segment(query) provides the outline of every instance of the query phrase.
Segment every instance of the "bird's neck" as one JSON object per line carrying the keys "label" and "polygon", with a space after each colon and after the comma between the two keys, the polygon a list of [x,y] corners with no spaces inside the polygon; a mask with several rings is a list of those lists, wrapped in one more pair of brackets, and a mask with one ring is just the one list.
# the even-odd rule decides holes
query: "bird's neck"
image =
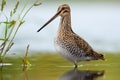
{"label": "bird's neck", "polygon": [[64,16],[61,17],[61,19],[59,27],[59,31],[63,33],[66,32],[73,32],[71,26],[71,17],[69,13],[68,15]]}

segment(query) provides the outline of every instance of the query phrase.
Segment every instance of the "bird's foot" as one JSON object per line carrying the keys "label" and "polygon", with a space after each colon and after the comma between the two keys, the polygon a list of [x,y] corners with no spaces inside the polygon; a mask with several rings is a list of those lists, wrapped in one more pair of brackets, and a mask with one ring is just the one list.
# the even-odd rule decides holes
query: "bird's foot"
{"label": "bird's foot", "polygon": [[74,65],[74,69],[78,69],[76,68],[78,67],[76,63],[74,63],[75,67]]}

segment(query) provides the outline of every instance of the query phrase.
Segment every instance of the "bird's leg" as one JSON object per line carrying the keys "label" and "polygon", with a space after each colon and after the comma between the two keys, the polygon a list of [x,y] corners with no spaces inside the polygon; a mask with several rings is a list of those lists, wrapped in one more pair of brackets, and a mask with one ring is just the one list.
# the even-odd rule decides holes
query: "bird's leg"
{"label": "bird's leg", "polygon": [[77,67],[77,63],[74,63],[75,66],[74,69],[78,68]]}

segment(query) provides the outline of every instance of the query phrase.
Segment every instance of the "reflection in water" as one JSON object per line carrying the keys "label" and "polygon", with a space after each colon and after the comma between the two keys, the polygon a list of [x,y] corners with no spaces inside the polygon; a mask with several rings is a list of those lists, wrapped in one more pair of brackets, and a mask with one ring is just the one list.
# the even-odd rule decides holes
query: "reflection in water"
{"label": "reflection in water", "polygon": [[24,79],[25,80],[29,80],[29,78],[27,72],[29,70],[30,66],[29,65],[27,66],[23,66],[23,71],[24,77],[23,75]]}
{"label": "reflection in water", "polygon": [[[28,74],[27,71],[29,70],[28,66],[23,66],[22,71],[22,73],[20,69],[19,71],[20,67],[19,69],[17,67],[16,69],[14,65],[14,70],[13,68],[11,69],[12,66],[0,66],[0,80],[9,80],[7,79],[11,80],[15,79],[14,80],[20,79],[21,80],[29,80]],[[17,68],[17,72],[16,70]]]}
{"label": "reflection in water", "polygon": [[23,71],[23,76],[24,80],[29,80],[29,78],[27,72],[28,71]]}
{"label": "reflection in water", "polygon": [[98,78],[98,77],[102,77],[104,75],[104,71],[99,71],[85,70],[81,70],[75,69],[73,70],[72,70],[68,72],[67,72],[61,76],[59,80],[94,80]]}
{"label": "reflection in water", "polygon": [[0,66],[0,80],[3,80],[3,76],[2,69],[3,66]]}

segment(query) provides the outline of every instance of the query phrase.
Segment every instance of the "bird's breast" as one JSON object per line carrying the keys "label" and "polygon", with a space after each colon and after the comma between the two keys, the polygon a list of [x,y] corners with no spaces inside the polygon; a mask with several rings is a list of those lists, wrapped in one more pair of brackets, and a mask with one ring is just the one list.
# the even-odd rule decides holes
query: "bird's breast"
{"label": "bird's breast", "polygon": [[57,37],[55,37],[54,41],[54,45],[57,52],[61,55],[68,60],[72,62],[74,62],[69,52],[66,48],[66,43],[63,39],[62,41]]}

